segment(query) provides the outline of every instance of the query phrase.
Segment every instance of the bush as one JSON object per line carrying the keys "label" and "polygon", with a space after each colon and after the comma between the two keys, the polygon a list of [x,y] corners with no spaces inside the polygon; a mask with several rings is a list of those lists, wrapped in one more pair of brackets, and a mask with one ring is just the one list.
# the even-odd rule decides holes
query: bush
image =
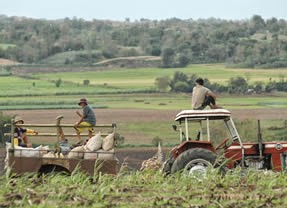
{"label": "bush", "polygon": [[174,90],[176,92],[187,92],[189,91],[189,87],[188,83],[179,81],[175,83],[173,91]]}
{"label": "bush", "polygon": [[160,139],[157,135],[156,137],[152,139],[152,145],[154,146],[158,146],[160,142],[161,146],[162,144],[162,139]]}
{"label": "bush", "polygon": [[0,140],[1,144],[4,144],[5,140],[4,137],[4,133],[6,132],[10,132],[10,128],[8,127],[4,127],[4,124],[9,123],[10,123],[12,118],[14,117],[12,116],[8,116],[4,115],[0,110]]}
{"label": "bush", "polygon": [[115,139],[115,142],[116,146],[124,144],[125,140],[125,137],[121,136],[119,133],[115,133],[115,137],[114,135]]}
{"label": "bush", "polygon": [[83,80],[83,85],[87,86],[91,83],[90,82],[89,80]]}
{"label": "bush", "polygon": [[62,82],[61,78],[59,78],[59,79],[55,81],[56,88],[57,86],[59,88]]}

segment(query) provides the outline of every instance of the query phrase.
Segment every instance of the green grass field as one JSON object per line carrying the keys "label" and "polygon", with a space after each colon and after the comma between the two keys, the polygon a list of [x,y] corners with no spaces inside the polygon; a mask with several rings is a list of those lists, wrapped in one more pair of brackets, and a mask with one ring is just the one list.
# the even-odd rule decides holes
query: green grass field
{"label": "green grass field", "polygon": [[[0,110],[23,109],[62,109],[77,108],[78,106],[74,104],[78,101],[79,97],[86,96],[89,100],[93,108],[110,108],[114,109],[119,108],[125,108],[129,109],[133,108],[138,109],[147,109],[170,110],[190,109],[191,105],[191,94],[160,93],[144,94],[140,93],[128,94],[87,94],[81,93],[73,95],[46,95],[44,96],[39,94],[22,96],[7,97],[3,94],[0,98]],[[236,96],[222,95],[218,97],[218,103],[228,109],[248,109],[271,108],[286,108],[287,106],[286,94],[280,94],[280,96],[271,97],[267,95],[255,96]]]}
{"label": "green grass field", "polygon": [[227,207],[232,207],[236,208],[245,207],[286,207],[287,203],[286,174],[280,173],[257,171],[242,171],[237,168],[234,172],[228,172],[224,177],[211,170],[203,177],[187,176],[183,174],[175,174],[171,176],[165,177],[158,172],[151,171],[137,172],[128,172],[122,171],[116,176],[96,174],[91,178],[79,173],[73,173],[70,177],[63,175],[57,175],[46,177],[40,177],[28,175],[16,178],[9,178],[1,177],[0,192],[0,206],[3,207],[97,207],[124,207],[128,208],[139,207],[181,207],[185,208],[196,207],[210,207],[214,208]]}
{"label": "green grass field", "polygon": [[[199,76],[207,78],[212,82],[217,82],[221,84],[227,84],[230,77],[240,76],[245,77],[250,84],[259,81],[266,83],[272,80],[278,80],[287,76],[287,69],[273,69],[269,70],[255,69],[233,69],[224,67],[221,63],[212,65],[194,65],[186,68],[174,69],[147,68],[141,69],[113,69],[83,72],[71,72],[26,74],[25,77],[10,76],[0,77],[0,86],[1,90],[0,99],[0,109],[19,109],[50,108],[72,108],[79,96],[84,96],[88,97],[96,107],[121,108],[167,109],[178,109],[190,107],[190,94],[156,93],[151,94],[147,92],[156,92],[155,81],[157,77],[167,76],[172,77],[177,70],[189,75],[195,74]],[[217,101],[228,108],[285,108],[287,105],[285,97],[286,93],[274,93],[271,95],[244,96],[230,95],[219,95]],[[55,80],[62,79],[61,85],[56,88]],[[84,80],[89,80],[90,84],[86,85],[83,84]]]}
{"label": "green grass field", "polygon": [[[176,71],[181,71],[189,75],[194,74],[210,79],[211,82],[219,82],[225,85],[231,77],[238,76],[242,76],[248,78],[249,82],[261,81],[268,82],[271,76],[273,80],[287,75],[287,69],[262,70],[258,69],[234,69],[226,68],[220,64],[214,64],[212,65],[194,65],[186,68],[178,69],[157,69],[153,68],[137,69],[109,69],[105,71],[74,72],[37,74],[26,74],[25,78],[16,76],[0,77],[0,86],[1,90],[0,99],[0,110],[27,109],[27,110],[38,109],[68,109],[79,108],[75,103],[82,97],[87,97],[91,106],[97,109],[101,108],[118,109],[145,109],[168,110],[175,110],[190,109],[191,103],[191,93],[154,93],[155,89],[154,82],[156,77],[167,76],[172,77]],[[218,95],[217,103],[227,109],[265,109],[278,108],[283,109],[287,108],[287,93],[278,93],[258,95],[232,95],[224,94]],[[140,137],[147,138],[146,143],[150,144],[152,139],[157,136],[159,131],[157,127],[159,124],[141,121],[137,123],[126,123],[120,124],[122,134],[134,132],[141,132]],[[161,133],[160,137],[173,144],[177,137],[172,134],[170,128],[171,121],[161,122]],[[61,86],[57,88],[54,82],[59,79],[63,80]],[[90,80],[90,85],[83,85],[83,80]],[[128,142],[133,143],[137,143],[133,138],[128,138]],[[153,93],[143,93],[151,90]]]}
{"label": "green grass field", "polygon": [[0,48],[4,50],[8,49],[10,47],[12,48],[15,47],[17,46],[13,44],[8,44],[0,43]]}
{"label": "green grass field", "polygon": [[54,80],[60,78],[63,80],[78,84],[81,84],[83,80],[89,79],[91,84],[101,85],[105,84],[112,87],[121,88],[154,88],[154,82],[157,77],[167,76],[172,77],[176,71],[180,71],[186,74],[190,75],[195,74],[200,77],[208,78],[212,82],[220,83],[221,84],[226,85],[231,77],[241,76],[248,80],[251,84],[258,81],[267,82],[271,79],[278,81],[282,76],[287,77],[287,69],[271,69],[267,70],[263,69],[239,69],[227,68],[221,64],[215,64],[209,65],[205,64],[203,65],[193,65],[189,67],[176,69],[172,68],[167,69],[157,68],[124,69],[123,68],[103,71],[85,72],[78,72],[42,74],[37,74],[33,75],[33,77],[46,80]]}

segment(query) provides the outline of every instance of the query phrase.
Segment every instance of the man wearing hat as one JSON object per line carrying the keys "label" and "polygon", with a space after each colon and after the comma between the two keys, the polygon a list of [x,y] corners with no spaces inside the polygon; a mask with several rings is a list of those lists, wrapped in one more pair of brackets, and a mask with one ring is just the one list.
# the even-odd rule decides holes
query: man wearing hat
{"label": "man wearing hat", "polygon": [[96,124],[96,119],[95,114],[93,110],[88,104],[87,99],[83,98],[81,98],[78,104],[79,105],[83,108],[83,110],[82,114],[78,111],[76,111],[76,113],[80,118],[78,122],[76,122],[74,126],[76,130],[78,138],[78,142],[82,141],[81,140],[80,135],[82,131],[86,128],[88,128],[89,136],[89,138],[91,138],[93,134],[94,130],[92,126],[95,126]]}
{"label": "man wearing hat", "polygon": [[14,120],[15,129],[14,130],[14,139],[18,139],[18,145],[24,147],[32,147],[32,145],[33,144],[29,143],[28,144],[27,133],[33,134],[37,134],[39,133],[32,129],[26,129],[21,127],[20,124],[24,124],[24,120],[21,117],[17,116],[16,116]]}

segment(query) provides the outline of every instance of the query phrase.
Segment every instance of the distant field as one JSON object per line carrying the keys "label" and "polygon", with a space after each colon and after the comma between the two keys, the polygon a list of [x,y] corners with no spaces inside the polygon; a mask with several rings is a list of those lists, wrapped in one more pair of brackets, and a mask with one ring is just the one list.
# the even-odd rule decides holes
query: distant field
{"label": "distant field", "polygon": [[0,48],[5,50],[10,47],[16,47],[16,45],[12,44],[6,44],[0,43]]}
{"label": "distant field", "polygon": [[[87,97],[92,107],[97,108],[124,109],[147,109],[170,110],[187,109],[191,107],[191,94],[160,93],[142,94],[141,93],[127,94],[89,94],[81,93],[73,95],[47,95],[12,97],[0,96],[0,110],[17,109],[67,109],[78,108],[77,103],[80,98],[84,96]],[[218,98],[218,104],[227,109],[253,109],[276,108],[287,108],[287,101],[286,99],[287,93],[281,93],[277,96],[271,95],[249,96],[236,96],[220,95]]]}
{"label": "distant field", "polygon": [[193,65],[189,67],[176,69],[172,68],[167,69],[157,68],[128,69],[116,69],[104,71],[84,72],[59,73],[41,74],[34,74],[33,77],[43,80],[54,80],[60,78],[63,80],[78,84],[82,84],[83,80],[90,80],[90,84],[103,85],[108,86],[116,88],[129,88],[133,87],[143,89],[141,88],[147,89],[154,88],[154,82],[157,77],[167,76],[172,77],[176,71],[180,71],[186,74],[190,75],[195,74],[201,77],[208,78],[212,82],[214,82],[226,85],[231,77],[241,76],[248,80],[251,84],[258,81],[267,82],[271,80],[279,80],[282,76],[287,78],[287,69],[271,69],[267,70],[263,69],[237,69],[227,68],[221,64],[216,64],[208,65],[204,65]]}
{"label": "distant field", "polygon": [[[1,90],[0,99],[0,109],[30,109],[69,108],[73,108],[78,99],[83,96],[87,97],[96,108],[131,108],[154,109],[185,109],[190,107],[190,94],[158,93],[154,83],[157,77],[167,76],[172,77],[177,70],[189,75],[195,74],[202,77],[207,78],[212,82],[217,82],[223,84],[227,84],[229,79],[236,76],[241,76],[247,79],[250,84],[257,81],[268,82],[271,80],[278,80],[287,76],[287,69],[262,70],[258,69],[236,69],[226,68],[221,64],[214,64],[212,65],[193,65],[187,68],[173,69],[148,68],[134,69],[112,69],[82,72],[40,73],[22,73],[21,77],[15,76],[10,76],[0,77],[0,86]],[[242,96],[218,95],[218,102],[223,106],[230,109],[247,108],[287,108],[286,93],[274,93],[268,95]],[[57,88],[55,82],[61,78],[62,83]],[[90,85],[84,85],[84,80],[88,80]]]}

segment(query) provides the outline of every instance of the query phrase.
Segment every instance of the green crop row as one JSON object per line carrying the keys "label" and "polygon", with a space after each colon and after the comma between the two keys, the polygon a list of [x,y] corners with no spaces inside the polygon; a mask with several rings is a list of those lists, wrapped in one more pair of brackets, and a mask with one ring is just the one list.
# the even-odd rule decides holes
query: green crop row
{"label": "green crop row", "polygon": [[152,171],[129,171],[123,167],[117,176],[96,174],[90,178],[83,174],[76,171],[71,176],[57,175],[39,177],[30,174],[22,177],[12,178],[1,177],[0,190],[0,207],[66,207],[124,207],[128,208],[139,207],[236,207],[287,207],[287,191],[286,187],[287,175],[283,173],[266,172],[251,170],[247,171],[236,169],[233,171],[229,171],[223,176],[210,169],[205,176],[188,176],[180,173],[165,177],[158,172]]}

